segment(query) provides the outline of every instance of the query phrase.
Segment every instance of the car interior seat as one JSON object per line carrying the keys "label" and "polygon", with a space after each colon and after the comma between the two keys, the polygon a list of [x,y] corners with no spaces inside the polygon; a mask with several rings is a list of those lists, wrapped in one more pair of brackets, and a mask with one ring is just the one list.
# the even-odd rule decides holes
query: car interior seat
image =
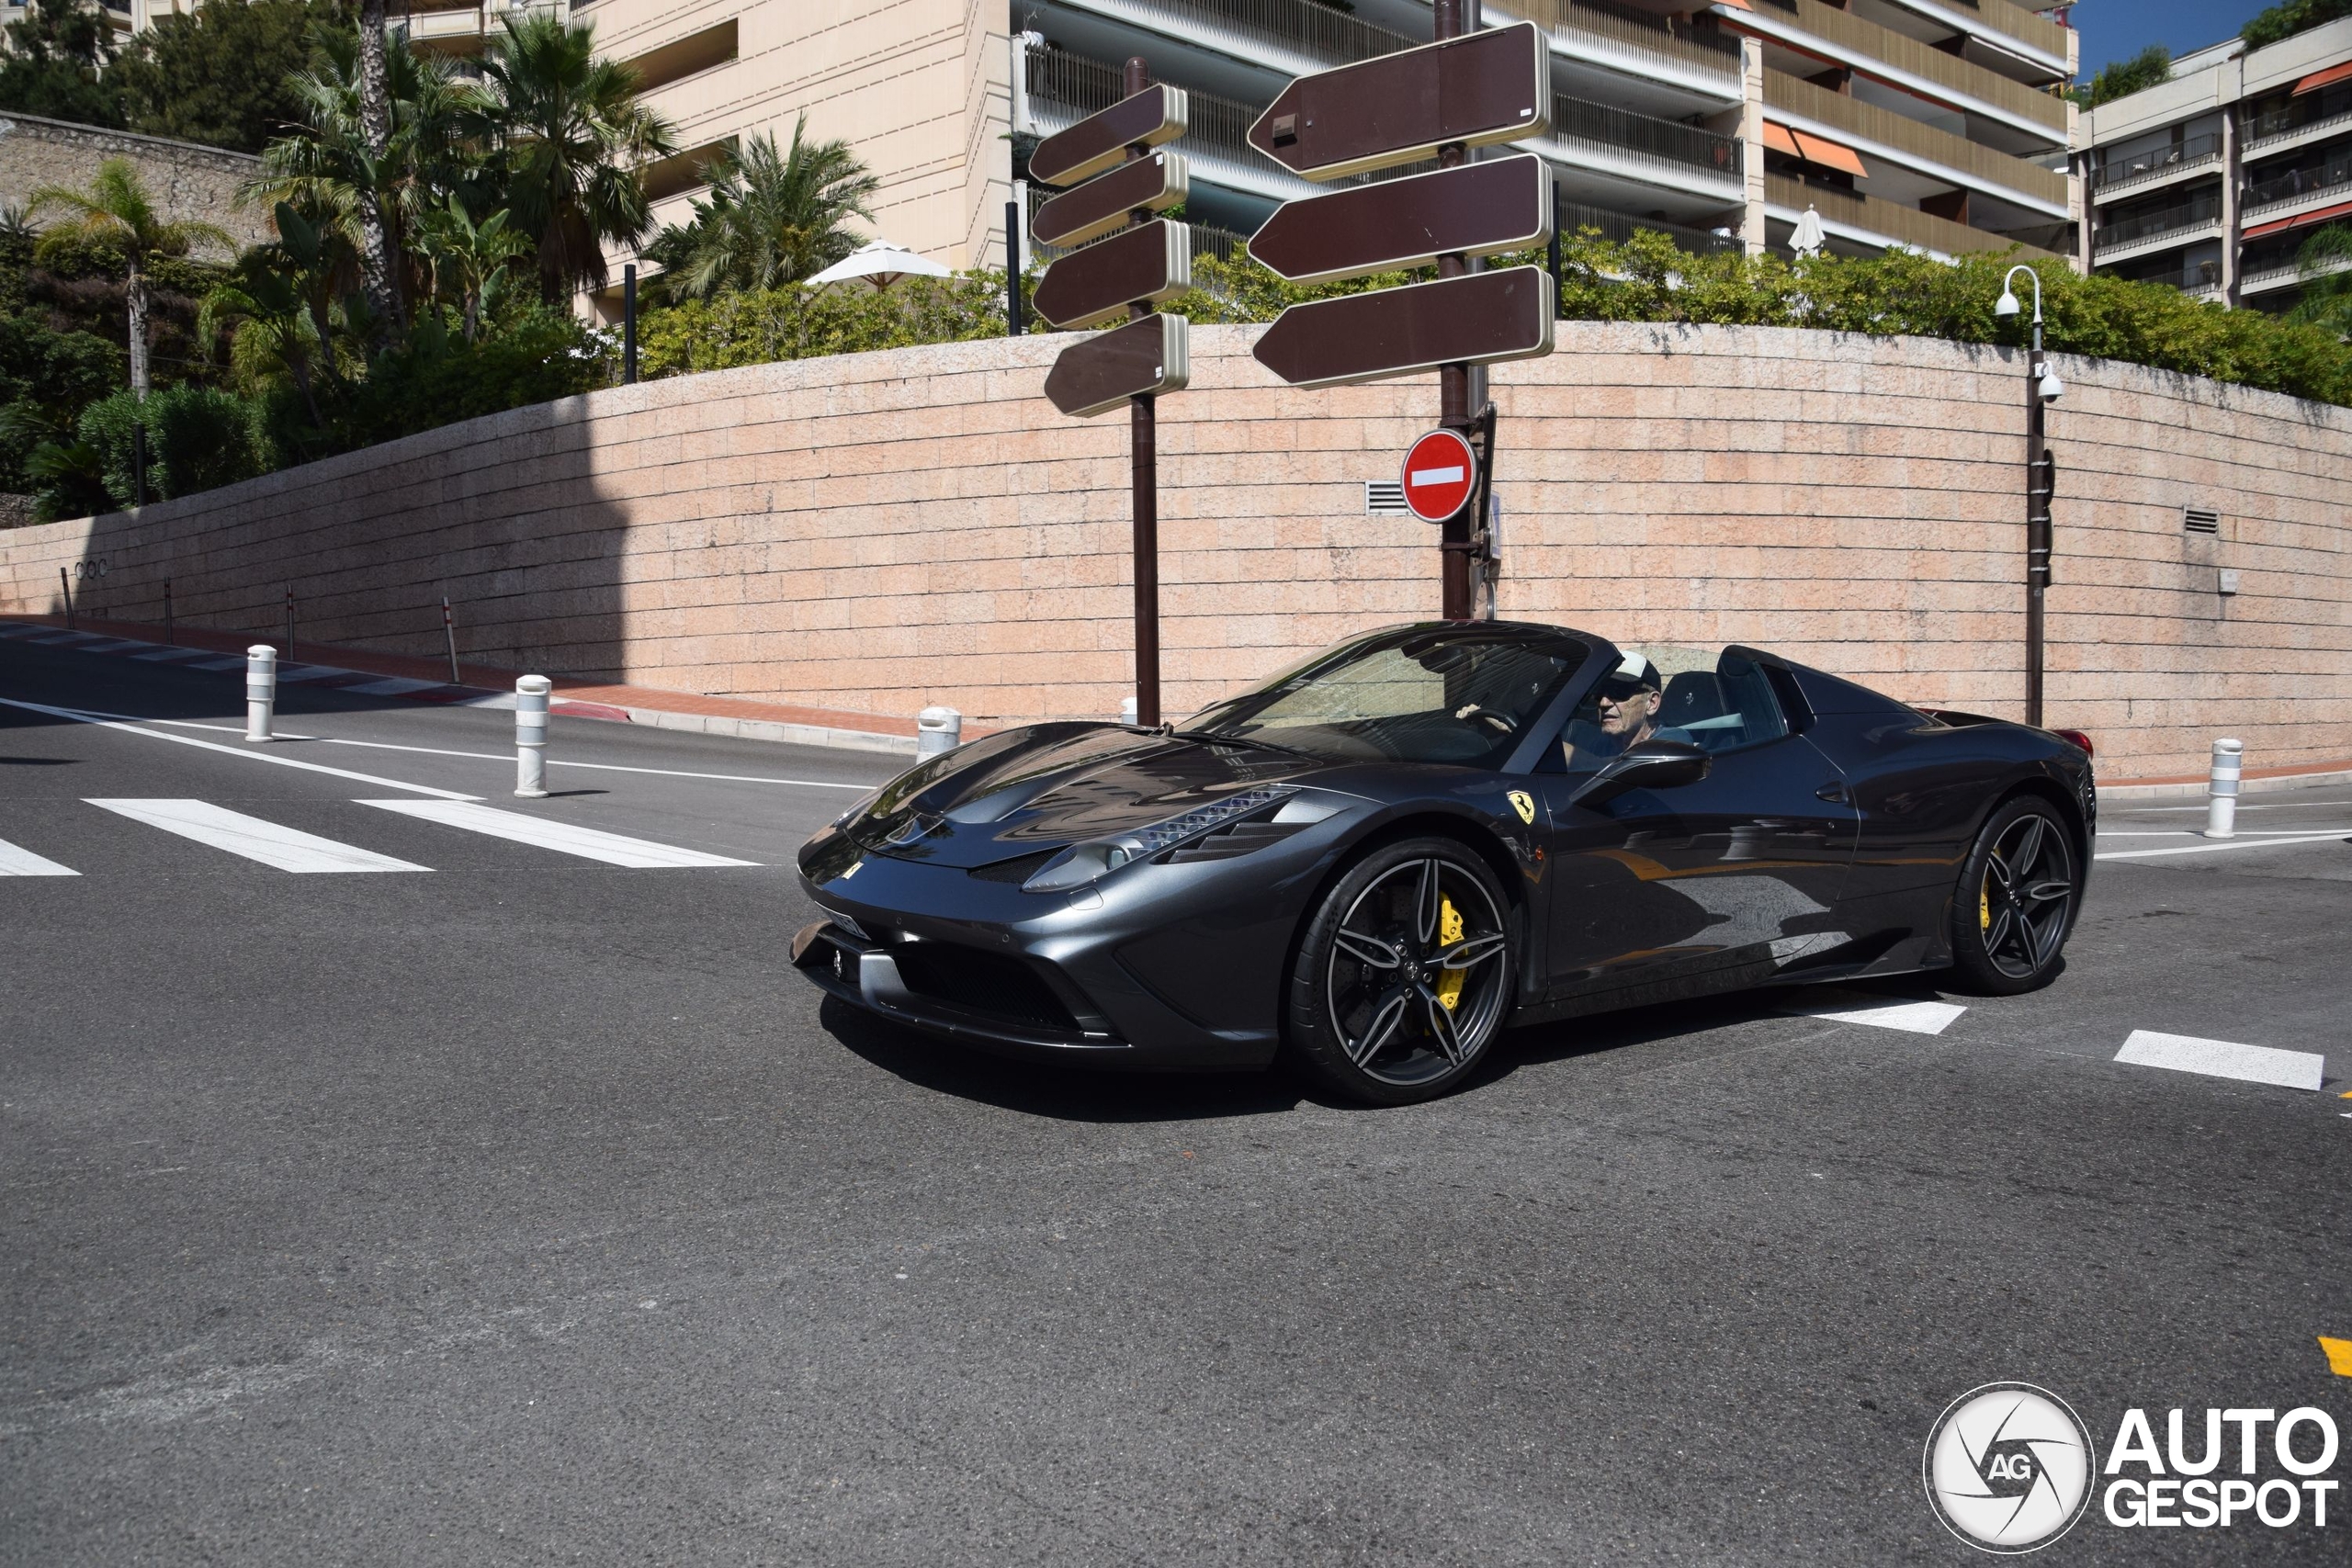
{"label": "car interior seat", "polygon": [[1718,674],[1705,671],[1688,671],[1671,676],[1666,684],[1657,721],[1658,726],[1689,731],[1695,744],[1710,751],[1724,750],[1744,743],[1746,737],[1746,719],[1726,699]]}

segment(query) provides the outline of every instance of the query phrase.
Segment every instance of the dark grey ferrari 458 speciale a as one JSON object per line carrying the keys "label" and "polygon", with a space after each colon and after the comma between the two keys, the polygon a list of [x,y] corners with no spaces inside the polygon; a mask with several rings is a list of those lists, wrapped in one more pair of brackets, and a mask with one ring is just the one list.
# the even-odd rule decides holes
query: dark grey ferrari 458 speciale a
{"label": "dark grey ferrari 458 speciale a", "polygon": [[808,840],[797,858],[806,888],[825,917],[794,938],[792,962],[834,997],[893,1021],[993,1051],[1142,1068],[1232,1068],[1268,1065],[1284,1052],[1342,1095],[1380,1104],[1442,1094],[1476,1070],[1503,1028],[1726,989],[1949,969],[1955,988],[2012,994],[2048,983],[2081,904],[2097,807],[2087,739],[1971,715],[1917,709],[1759,649],[1621,649],[1596,636],[1538,624],[1441,622],[1355,637],[1174,728],[1051,722],[990,735],[913,766]]}

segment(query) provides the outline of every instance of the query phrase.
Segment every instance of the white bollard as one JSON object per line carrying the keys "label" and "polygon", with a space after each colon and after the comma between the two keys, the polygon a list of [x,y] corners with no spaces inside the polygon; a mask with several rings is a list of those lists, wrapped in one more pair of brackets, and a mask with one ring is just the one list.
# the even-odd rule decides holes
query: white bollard
{"label": "white bollard", "polygon": [[1122,700],[1118,722],[1124,726],[1134,727],[1138,725],[1139,706],[1138,698],[1131,696]]}
{"label": "white bollard", "polygon": [[918,759],[926,759],[955,749],[960,744],[961,714],[951,707],[934,705],[924,708],[918,716]]}
{"label": "white bollard", "polygon": [[517,785],[514,794],[520,798],[545,798],[545,760],[551,682],[544,676],[525,675],[516,682]]}
{"label": "white bollard", "polygon": [[2241,781],[2244,741],[2234,739],[2218,739],[2213,742],[2209,786],[2209,816],[2204,836],[2224,840],[2233,836],[2234,815]]}
{"label": "white bollard", "polygon": [[272,728],[277,681],[277,649],[269,645],[252,645],[247,651],[246,690],[248,710],[245,740],[249,742],[266,742],[273,739]]}

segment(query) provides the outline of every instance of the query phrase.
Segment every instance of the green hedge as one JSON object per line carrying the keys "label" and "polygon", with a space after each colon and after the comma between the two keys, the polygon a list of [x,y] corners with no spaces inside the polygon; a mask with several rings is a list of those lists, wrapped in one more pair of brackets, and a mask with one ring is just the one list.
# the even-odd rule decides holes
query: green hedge
{"label": "green hedge", "polygon": [[256,476],[266,469],[254,404],[219,389],[183,384],[153,392],[142,406],[129,390],[119,391],[90,405],[78,424],[81,440],[97,452],[103,485],[118,505],[130,506],[136,498],[134,428],[143,421],[148,430],[148,493],[154,501],[190,494]]}
{"label": "green hedge", "polygon": [[[1992,312],[2015,254],[1976,254],[1950,264],[1907,251],[1870,257],[1695,256],[1652,231],[1620,244],[1588,230],[1563,241],[1560,312],[1563,319],[1795,327],[1989,344],[2023,343],[2026,317],[2002,322]],[[2058,352],[2127,362],[2352,407],[2352,350],[2327,331],[2194,299],[2165,285],[2078,276],[2052,258],[2032,264],[2041,281],[2048,344]],[[650,311],[640,331],[643,372],[650,378],[832,354],[1001,335],[1003,273],[982,271],[942,280],[908,279],[885,291],[795,288],[734,295]],[[1306,286],[1288,284],[1248,258],[1229,263],[1204,254],[1193,262],[1194,288],[1165,307],[1201,324],[1269,322],[1288,305],[1427,278],[1428,271]],[[1489,265],[1544,265],[1544,252],[1495,257]]]}

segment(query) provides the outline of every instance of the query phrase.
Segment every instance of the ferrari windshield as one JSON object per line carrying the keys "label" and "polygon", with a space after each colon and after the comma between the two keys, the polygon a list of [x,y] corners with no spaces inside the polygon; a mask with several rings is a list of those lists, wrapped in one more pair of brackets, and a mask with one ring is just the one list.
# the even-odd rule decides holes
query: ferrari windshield
{"label": "ferrari windshield", "polygon": [[1400,629],[1351,641],[1295,667],[1261,688],[1204,710],[1183,732],[1253,740],[1345,761],[1396,761],[1498,767],[1589,655],[1589,646],[1565,634],[1521,628],[1465,626]]}

